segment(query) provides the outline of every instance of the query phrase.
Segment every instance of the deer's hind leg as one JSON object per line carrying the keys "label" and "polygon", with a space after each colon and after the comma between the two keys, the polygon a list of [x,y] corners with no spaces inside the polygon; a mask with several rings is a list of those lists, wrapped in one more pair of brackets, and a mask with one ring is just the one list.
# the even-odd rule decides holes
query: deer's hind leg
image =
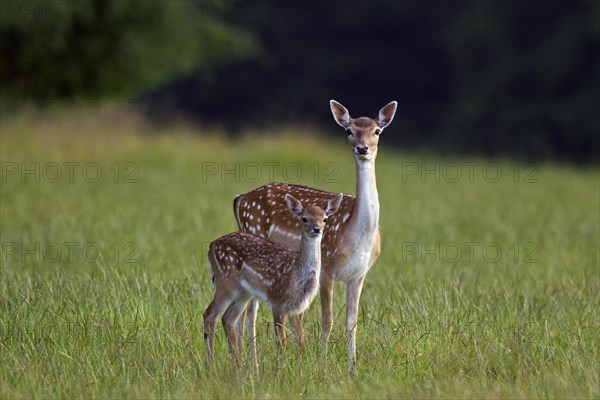
{"label": "deer's hind leg", "polygon": [[236,295],[224,290],[217,286],[213,299],[203,314],[203,319],[204,339],[207,349],[207,363],[210,368],[211,362],[212,364],[214,345],[214,335],[218,319],[232,302],[234,301],[237,296]]}
{"label": "deer's hind leg", "polygon": [[229,306],[223,315],[222,320],[228,341],[231,354],[238,367],[240,366],[239,354],[241,350],[241,338],[237,338],[237,329],[239,325],[240,317],[244,314],[248,304],[252,299],[250,295],[242,291],[239,295]]}

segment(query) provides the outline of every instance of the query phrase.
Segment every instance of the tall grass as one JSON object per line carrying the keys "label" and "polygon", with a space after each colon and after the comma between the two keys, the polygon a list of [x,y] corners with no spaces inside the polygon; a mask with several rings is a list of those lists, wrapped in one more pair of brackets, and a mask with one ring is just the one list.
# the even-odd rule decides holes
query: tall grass
{"label": "tall grass", "polygon": [[[556,164],[528,165],[509,160],[457,160],[407,154],[386,148],[386,136],[402,133],[392,125],[382,136],[377,171],[381,205],[382,255],[367,277],[361,303],[358,333],[358,377],[347,377],[343,287],[336,285],[333,332],[327,356],[320,351],[320,310],[316,300],[306,317],[307,346],[303,353],[291,343],[281,355],[275,349],[269,312],[263,306],[259,316],[259,374],[233,368],[222,329],[217,333],[215,368],[207,372],[201,328],[202,314],[213,293],[205,252],[209,241],[236,229],[230,203],[234,196],[272,180],[291,180],[333,191],[354,192],[354,165],[344,140],[324,140],[324,133],[293,129],[277,134],[253,135],[233,140],[180,126],[167,129],[149,128],[122,114],[31,116],[3,120],[0,153],[3,169],[0,198],[1,277],[0,288],[0,398],[94,397],[311,398],[486,397],[599,398],[600,359],[599,178],[598,168],[576,168]],[[61,167],[63,176],[57,180],[53,162]],[[69,162],[75,168],[72,180],[67,174]],[[103,175],[93,182],[99,167]]]}

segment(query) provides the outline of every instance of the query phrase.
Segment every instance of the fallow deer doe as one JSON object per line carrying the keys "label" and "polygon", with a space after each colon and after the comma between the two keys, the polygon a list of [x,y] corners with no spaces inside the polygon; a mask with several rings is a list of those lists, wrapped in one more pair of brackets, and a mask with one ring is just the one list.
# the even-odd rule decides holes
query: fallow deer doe
{"label": "fallow deer doe", "polygon": [[[296,219],[289,215],[287,210],[282,210],[283,215],[278,217],[290,223],[294,220],[302,230],[299,250],[289,249],[273,242],[244,232],[236,232],[222,237],[212,242],[209,248],[208,257],[216,290],[212,301],[204,313],[204,337],[207,347],[208,366],[210,366],[213,354],[213,339],[217,320],[223,313],[223,323],[229,343],[231,354],[239,366],[240,339],[236,338],[236,323],[251,299],[259,299],[269,304],[273,315],[276,339],[278,345],[283,346],[285,338],[283,328],[286,316],[304,312],[316,295],[319,284],[321,265],[321,242],[327,218],[336,212],[342,200],[342,194],[338,195],[329,200],[325,208],[312,205],[304,208],[299,200],[288,194],[284,196],[285,203]],[[256,366],[255,345],[250,355],[252,364]],[[251,343],[256,339],[252,336]]]}
{"label": "fallow deer doe", "polygon": [[[358,306],[365,276],[380,254],[379,204],[375,172],[375,162],[380,134],[393,120],[398,105],[394,100],[380,110],[377,119],[363,117],[352,119],[346,107],[331,99],[330,106],[335,121],[346,131],[356,166],[356,196],[344,195],[339,211],[330,220],[326,228],[322,245],[322,269],[320,281],[320,295],[322,311],[322,342],[325,353],[332,325],[332,301],[334,281],[346,282],[346,327],[348,335],[348,368],[350,373],[354,372],[356,361],[356,333]],[[299,248],[301,227],[297,221],[284,217],[285,202],[284,197],[288,192],[306,204],[323,205],[337,194],[299,185],[280,183],[271,183],[239,196],[234,201],[234,213],[240,230],[268,239],[291,248]],[[255,337],[255,323],[258,304],[254,300],[249,304],[247,322],[250,336]],[[305,341],[302,326],[303,313],[291,319],[292,327],[301,344]],[[243,317],[238,327],[238,336],[243,336]],[[256,351],[254,342],[251,342],[251,353]]]}

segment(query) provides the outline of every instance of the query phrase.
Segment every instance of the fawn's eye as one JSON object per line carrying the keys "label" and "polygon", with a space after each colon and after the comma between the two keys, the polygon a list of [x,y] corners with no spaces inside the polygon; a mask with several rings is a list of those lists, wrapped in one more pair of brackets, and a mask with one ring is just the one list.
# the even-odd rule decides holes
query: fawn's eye
{"label": "fawn's eye", "polygon": [[349,136],[352,135],[352,130],[351,129],[347,129],[346,132]]}
{"label": "fawn's eye", "polygon": [[374,133],[374,134],[378,136],[381,132],[381,130],[377,129],[376,129]]}
{"label": "fawn's eye", "polygon": [[305,223],[309,222],[308,221],[307,217],[302,217],[302,221]]}
{"label": "fawn's eye", "polygon": [[323,222],[327,222],[328,218],[326,216],[323,220]]}

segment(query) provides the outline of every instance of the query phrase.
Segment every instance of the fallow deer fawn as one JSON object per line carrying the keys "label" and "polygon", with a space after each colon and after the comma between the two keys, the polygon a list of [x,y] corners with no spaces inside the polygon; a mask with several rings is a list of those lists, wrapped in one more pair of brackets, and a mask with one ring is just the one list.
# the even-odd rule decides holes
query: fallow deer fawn
{"label": "fallow deer fawn", "polygon": [[[334,281],[346,282],[346,325],[348,336],[348,370],[353,373],[356,362],[356,331],[359,300],[365,276],[380,254],[379,205],[375,171],[375,162],[380,134],[393,120],[398,105],[394,100],[381,109],[376,119],[364,117],[353,119],[346,108],[336,101],[330,100],[330,107],[335,120],[347,133],[357,172],[356,196],[344,195],[339,211],[328,223],[322,243],[322,271],[320,281],[320,293],[322,312],[322,341],[325,352],[332,325],[332,301]],[[271,183],[239,196],[234,201],[234,211],[239,229],[271,240],[291,248],[298,248],[301,237],[299,223],[288,218],[283,218],[285,206],[284,195],[289,193],[301,200],[304,204],[323,205],[336,194],[303,186],[280,183]],[[248,308],[248,326],[250,334],[254,336],[257,302],[252,300]],[[302,344],[304,339],[302,327],[303,313],[291,319],[293,329]],[[243,336],[243,317],[238,328],[239,337]]]}
{"label": "fallow deer fawn", "polygon": [[[240,350],[240,342],[236,337],[236,323],[252,298],[261,299],[270,305],[273,316],[276,340],[279,345],[283,347],[285,338],[283,328],[286,316],[304,312],[315,297],[318,289],[321,267],[321,241],[327,218],[336,212],[343,198],[340,194],[327,202],[326,207],[310,206],[304,208],[299,200],[290,195],[284,195],[284,202],[296,218],[290,217],[285,209],[278,218],[301,227],[302,232],[299,250],[288,249],[268,240],[242,232],[231,233],[212,242],[210,246],[208,256],[216,290],[212,301],[204,313],[204,337],[207,347],[208,365],[212,362],[214,333],[217,319],[227,309],[223,317],[223,323],[233,358],[239,366],[238,354]],[[250,356],[252,364],[256,366],[256,347],[252,344]],[[251,344],[256,339],[251,336]]]}

